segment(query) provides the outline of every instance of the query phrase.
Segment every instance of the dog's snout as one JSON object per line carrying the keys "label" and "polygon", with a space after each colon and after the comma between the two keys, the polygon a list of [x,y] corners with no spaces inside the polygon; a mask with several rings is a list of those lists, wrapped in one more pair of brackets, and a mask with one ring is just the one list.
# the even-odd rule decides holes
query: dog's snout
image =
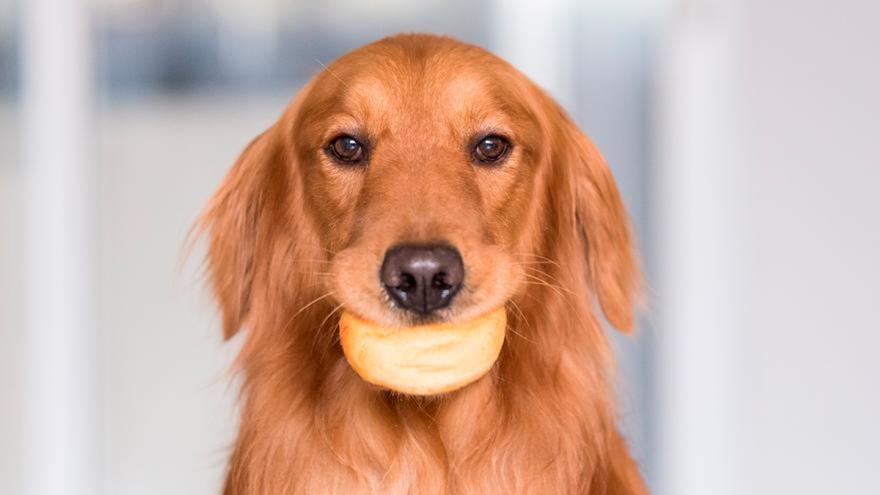
{"label": "dog's snout", "polygon": [[461,287],[464,277],[464,265],[458,250],[448,245],[415,245],[406,244],[394,246],[387,251],[380,271],[380,279],[386,291],[402,308],[424,315],[448,306]]}

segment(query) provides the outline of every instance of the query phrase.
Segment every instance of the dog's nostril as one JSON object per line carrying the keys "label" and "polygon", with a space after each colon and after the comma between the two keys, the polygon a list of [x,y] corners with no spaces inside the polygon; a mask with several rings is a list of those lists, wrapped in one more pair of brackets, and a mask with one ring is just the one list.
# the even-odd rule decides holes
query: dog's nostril
{"label": "dog's nostril", "polygon": [[436,288],[443,290],[444,289],[449,289],[452,287],[447,281],[447,275],[444,271],[434,276],[432,280],[432,285]]}
{"label": "dog's nostril", "polygon": [[380,272],[380,279],[386,291],[397,304],[403,308],[424,315],[447,306],[461,287],[464,276],[464,266],[459,252],[453,247],[446,245],[399,245],[390,249],[386,254]]}
{"label": "dog's nostril", "polygon": [[416,280],[414,276],[408,273],[402,273],[400,276],[400,283],[395,287],[406,292],[411,292],[416,289],[417,284]]}

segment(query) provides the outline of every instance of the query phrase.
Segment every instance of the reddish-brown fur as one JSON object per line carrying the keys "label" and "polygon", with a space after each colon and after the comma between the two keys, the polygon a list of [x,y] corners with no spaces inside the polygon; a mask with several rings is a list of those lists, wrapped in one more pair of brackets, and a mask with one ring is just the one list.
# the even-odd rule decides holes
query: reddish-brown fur
{"label": "reddish-brown fur", "polygon": [[[225,487],[225,494],[639,494],[647,491],[616,425],[609,374],[613,359],[592,301],[597,301],[609,322],[623,331],[632,328],[632,304],[638,278],[626,216],[611,174],[596,148],[547,95],[506,63],[480,49],[450,39],[424,35],[400,35],[358,49],[330,65],[300,92],[280,119],[248,146],[209,204],[200,225],[209,236],[208,271],[222,311],[225,337],[243,328],[247,334],[237,362],[243,374],[243,413]],[[376,275],[385,249],[402,241],[444,241],[459,247],[467,270],[466,286],[441,317],[464,320],[505,303],[510,317],[508,336],[498,362],[488,375],[462,390],[437,398],[402,397],[366,384],[350,369],[339,347],[336,325],[341,306],[385,324],[405,324],[409,318],[384,298]],[[372,147],[368,165],[353,170],[331,163],[324,151],[327,141],[342,131],[367,136]],[[506,134],[515,145],[509,159],[497,168],[474,165],[466,149],[473,135],[489,130]]]}

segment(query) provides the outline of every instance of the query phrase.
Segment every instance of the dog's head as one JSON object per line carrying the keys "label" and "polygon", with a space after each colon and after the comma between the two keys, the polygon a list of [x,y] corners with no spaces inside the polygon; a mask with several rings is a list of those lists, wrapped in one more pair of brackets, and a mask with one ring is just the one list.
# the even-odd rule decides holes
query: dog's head
{"label": "dog's head", "polygon": [[209,268],[224,316],[227,337],[245,324],[263,296],[276,298],[272,307],[294,312],[270,293],[308,292],[332,299],[361,316],[386,325],[410,325],[420,321],[469,319],[502,305],[536,283],[548,282],[535,274],[536,265],[548,264],[553,270],[579,271],[612,324],[624,330],[632,326],[631,301],[637,273],[625,213],[612,177],[599,152],[550,98],[510,65],[480,48],[433,36],[405,35],[385,39],[357,50],[332,63],[302,90],[279,120],[246,149],[207,209],[204,224],[210,229]]}

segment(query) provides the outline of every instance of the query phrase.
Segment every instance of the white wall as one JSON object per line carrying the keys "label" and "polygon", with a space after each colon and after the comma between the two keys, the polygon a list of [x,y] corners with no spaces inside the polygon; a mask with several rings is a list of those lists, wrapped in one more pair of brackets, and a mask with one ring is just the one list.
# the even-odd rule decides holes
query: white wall
{"label": "white wall", "polygon": [[288,94],[255,98],[150,99],[146,102],[115,106],[101,114],[99,123],[100,195],[100,325],[102,332],[104,419],[104,493],[132,495],[218,493],[235,430],[235,404],[238,391],[228,371],[237,346],[222,343],[216,311],[201,278],[201,250],[194,252],[188,261],[183,258],[184,241],[194,219],[248,140],[273,122],[294,90]]}
{"label": "white wall", "polygon": [[20,29],[21,133],[20,204],[23,222],[21,230],[21,271],[23,394],[23,493],[38,495],[89,495],[97,491],[100,468],[99,446],[97,325],[95,320],[94,215],[93,163],[89,155],[91,128],[92,62],[88,15],[83,1],[31,0],[21,5]]}
{"label": "white wall", "polygon": [[656,189],[661,206],[656,215],[660,257],[661,350],[659,364],[661,494],[880,494],[877,462],[880,457],[880,398],[878,394],[880,327],[877,316],[880,242],[880,161],[877,156],[880,74],[878,62],[880,3],[869,1],[817,2],[747,0],[738,4],[704,1],[676,2],[669,20],[659,118],[661,165]]}
{"label": "white wall", "polygon": [[[99,420],[101,493],[130,495],[218,493],[235,427],[235,402],[237,389],[227,372],[237,343],[222,344],[215,309],[200,279],[200,249],[183,265],[183,242],[194,218],[248,139],[273,122],[289,94],[257,98],[158,100],[119,106],[98,114],[94,161],[102,180],[94,186],[100,236],[94,243],[97,253],[99,343],[101,382],[95,386],[102,393],[95,420]],[[16,108],[0,104],[0,289],[0,493],[14,495],[25,493],[25,445],[24,368],[22,320],[22,205]],[[52,368],[53,361],[39,358],[34,365]],[[37,493],[48,493],[50,488],[29,486]],[[64,455],[80,456],[80,450],[69,450]],[[68,410],[65,402],[57,412],[62,415]],[[74,488],[61,487],[63,494]]]}
{"label": "white wall", "polygon": [[20,172],[16,165],[19,155],[18,136],[18,122],[16,111],[5,102],[0,102],[0,150],[4,150],[0,159],[0,442],[3,446],[0,450],[0,493],[19,494],[22,489],[21,469],[23,414],[22,400],[23,394],[23,362],[21,358],[22,336],[19,330],[21,317],[20,305],[21,251],[19,240],[21,228],[18,187],[20,183]]}

